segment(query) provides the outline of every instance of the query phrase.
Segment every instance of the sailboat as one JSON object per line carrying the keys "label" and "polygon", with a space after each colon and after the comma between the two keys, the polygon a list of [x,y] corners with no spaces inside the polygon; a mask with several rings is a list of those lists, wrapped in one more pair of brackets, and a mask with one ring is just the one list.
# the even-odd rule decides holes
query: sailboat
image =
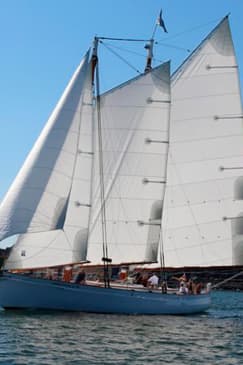
{"label": "sailboat", "polygon": [[[126,287],[110,283],[109,269],[110,263],[119,266],[126,264],[149,264],[159,262],[158,257],[163,257],[163,227],[168,180],[169,154],[177,146],[173,134],[173,124],[180,113],[180,100],[174,98],[171,88],[170,65],[169,61],[151,69],[152,43],[148,46],[147,66],[144,73],[103,94],[99,93],[99,61],[97,53],[99,38],[95,38],[92,50],[88,51],[75,72],[28,157],[5,197],[0,208],[0,240],[18,234],[18,239],[4,265],[0,278],[0,304],[3,308],[40,309],[126,314],[188,314],[202,312],[209,308],[211,301],[210,293],[206,291],[197,295],[186,295],[170,294],[161,289],[155,290],[134,286]],[[206,108],[208,127],[215,122],[213,106],[219,95],[224,95],[224,116],[227,111],[225,92],[229,85],[238,85],[235,57],[229,27],[228,17],[225,17],[175,73],[172,80],[179,80],[175,95],[182,94],[189,81],[192,90],[186,108],[193,109],[194,96],[197,102],[195,111]],[[90,265],[104,266],[104,279],[102,285],[81,285],[70,282],[37,278],[23,273],[45,268],[63,267],[77,264]],[[210,90],[206,106],[204,95],[200,93],[202,84],[205,93],[208,82],[218,90]],[[239,105],[239,100],[229,93],[229,104],[235,106]],[[237,135],[242,137],[242,129]]]}

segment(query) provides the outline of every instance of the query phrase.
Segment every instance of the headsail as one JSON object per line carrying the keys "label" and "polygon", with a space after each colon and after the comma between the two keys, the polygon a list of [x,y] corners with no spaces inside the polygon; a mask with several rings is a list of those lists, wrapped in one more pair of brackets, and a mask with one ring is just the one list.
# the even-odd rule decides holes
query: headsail
{"label": "headsail", "polygon": [[93,135],[92,114],[92,101],[91,68],[89,60],[89,53],[87,53],[72,78],[63,95],[58,103],[36,143],[2,203],[0,213],[0,234],[2,239],[17,233],[27,233],[21,235],[6,264],[6,268],[15,268],[38,267],[52,265],[60,265],[69,262],[78,261],[86,258],[87,233],[90,209],[90,185],[92,166]]}
{"label": "headsail", "polygon": [[243,217],[243,187],[243,146],[242,109],[239,86],[238,70],[227,16],[182,65],[173,76],[172,81],[171,138],[168,168],[168,180],[165,215],[163,221],[163,237],[165,252],[166,266],[198,266],[243,264]]}
{"label": "headsail", "polygon": [[[105,189],[107,240],[109,255],[114,263],[156,261],[161,225],[162,205],[165,185],[164,181],[165,177],[168,152],[168,138],[170,103],[170,82],[169,63],[165,63],[152,71],[133,80],[101,96],[102,133],[103,141],[104,185]],[[92,207],[92,214],[87,259],[96,264],[101,264],[102,250],[100,199],[98,159],[98,147],[95,156],[95,168]]]}

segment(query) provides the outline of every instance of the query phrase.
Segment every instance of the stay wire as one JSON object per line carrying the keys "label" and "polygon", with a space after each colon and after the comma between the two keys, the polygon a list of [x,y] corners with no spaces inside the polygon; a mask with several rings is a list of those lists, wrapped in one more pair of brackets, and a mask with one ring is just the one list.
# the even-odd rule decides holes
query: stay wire
{"label": "stay wire", "polygon": [[97,59],[96,72],[96,87],[97,93],[96,97],[97,103],[97,112],[98,130],[99,152],[99,161],[100,183],[100,187],[101,209],[102,231],[103,251],[104,273],[104,282],[106,288],[110,286],[109,278],[108,249],[107,241],[106,218],[106,212],[104,186],[104,175],[103,158],[103,154],[102,131],[101,119],[100,100],[100,96],[99,73],[99,62]]}
{"label": "stay wire", "polygon": [[117,57],[120,59],[131,68],[137,73],[140,75],[144,74],[137,69],[130,63],[124,58],[112,49],[111,48],[111,47],[106,44],[102,41],[100,40],[99,42],[107,49]]}
{"label": "stay wire", "polygon": [[230,277],[212,286],[212,289],[214,289],[221,286],[225,283],[232,280],[237,277],[243,275],[243,271],[242,271],[238,273],[237,273]]}
{"label": "stay wire", "polygon": [[[114,44],[110,45],[111,44],[107,45],[111,48],[115,48],[121,51],[133,54],[143,58],[146,59],[146,56],[143,54],[133,51],[129,50],[129,49],[113,45]],[[106,45],[105,43],[104,45]]]}
{"label": "stay wire", "polygon": [[[133,51],[130,50],[122,47],[116,46],[112,44],[113,45],[108,45],[112,48],[114,48],[120,50],[120,51],[129,53],[140,57],[144,59],[145,61],[147,57],[147,56],[143,54]],[[163,61],[158,59],[154,57],[153,56],[153,60],[157,62],[162,63]],[[155,43],[156,45],[156,42]]]}
{"label": "stay wire", "polygon": [[185,51],[189,53],[190,51],[191,53],[191,50],[187,48],[182,47],[170,44],[163,43],[161,42],[157,42],[156,40],[155,45],[156,45],[160,47],[164,47],[171,48],[181,51],[185,52]]}
{"label": "stay wire", "polygon": [[[166,40],[169,40],[177,38],[181,36],[190,32],[190,33],[195,31],[196,30],[203,28],[209,25],[214,24],[220,20],[219,18],[216,19],[198,26],[187,29],[182,32],[180,32],[166,38]],[[165,40],[160,39],[157,43],[159,44]]]}

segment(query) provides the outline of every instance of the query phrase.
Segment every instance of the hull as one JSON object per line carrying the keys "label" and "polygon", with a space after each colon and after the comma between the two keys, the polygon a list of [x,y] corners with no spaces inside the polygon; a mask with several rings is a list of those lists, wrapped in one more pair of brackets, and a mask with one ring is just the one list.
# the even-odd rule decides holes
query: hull
{"label": "hull", "polygon": [[31,278],[20,275],[5,273],[0,277],[0,306],[6,309],[31,309],[50,310],[71,311],[101,313],[126,314],[148,314],[152,315],[161,314],[188,314],[199,313],[207,310],[210,305],[211,300],[209,294],[191,295],[162,294],[159,292],[152,292],[136,289],[108,288],[85,285],[80,285],[40,279]]}

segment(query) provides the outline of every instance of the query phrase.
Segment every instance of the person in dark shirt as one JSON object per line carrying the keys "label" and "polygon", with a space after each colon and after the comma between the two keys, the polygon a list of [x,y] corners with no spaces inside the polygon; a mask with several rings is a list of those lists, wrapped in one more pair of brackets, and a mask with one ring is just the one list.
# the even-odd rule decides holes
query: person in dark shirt
{"label": "person in dark shirt", "polygon": [[81,269],[76,278],[75,281],[76,284],[80,284],[84,285],[85,284],[85,280],[86,276],[85,271],[82,269]]}

